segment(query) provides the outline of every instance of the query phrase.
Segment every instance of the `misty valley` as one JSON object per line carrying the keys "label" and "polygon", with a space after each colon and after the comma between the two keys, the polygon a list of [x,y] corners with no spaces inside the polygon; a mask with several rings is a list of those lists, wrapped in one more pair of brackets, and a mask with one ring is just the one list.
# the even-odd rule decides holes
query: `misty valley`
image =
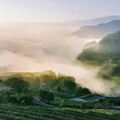
{"label": "misty valley", "polygon": [[0,3],[0,120],[120,120],[120,11],[120,2],[117,0],[99,0],[101,1],[94,0],[88,1],[90,0],[67,0],[63,1],[57,0],[9,0],[1,0]]}
{"label": "misty valley", "polygon": [[[52,113],[57,113],[52,118],[57,119],[59,118],[55,116],[59,113],[62,116],[58,119],[68,119],[67,115],[70,112],[78,111],[78,114],[76,118],[74,117],[77,113],[71,116],[71,120],[81,118],[81,113],[84,118],[87,115],[90,120],[97,119],[103,120],[104,119],[106,120],[110,118],[113,119],[118,120],[119,115],[120,103],[120,65],[119,61],[120,45],[120,32],[116,31],[107,35],[96,38],[96,35],[88,38],[82,36],[78,36],[74,33],[78,28],[75,26],[49,25],[36,24],[26,23],[16,23],[18,24],[1,25],[1,29],[0,42],[1,42],[0,49],[1,50],[0,57],[0,61],[1,65],[0,70],[1,71],[0,76],[0,105],[1,111],[0,116],[3,116],[3,114],[8,114],[3,118],[10,119],[21,119],[19,112],[21,110],[24,120],[29,118],[34,119],[40,118],[49,119],[50,114],[46,112],[46,114],[43,118],[44,113],[39,116],[35,112],[30,115],[23,111],[27,111],[25,106],[28,106],[28,110],[31,114],[31,108],[35,111],[38,110],[43,113],[44,109]],[[107,113],[111,109],[112,114],[110,117]],[[63,118],[62,114],[66,114]],[[11,112],[15,110],[15,113]],[[86,113],[83,113],[85,109]],[[102,116],[100,118],[97,116]]]}

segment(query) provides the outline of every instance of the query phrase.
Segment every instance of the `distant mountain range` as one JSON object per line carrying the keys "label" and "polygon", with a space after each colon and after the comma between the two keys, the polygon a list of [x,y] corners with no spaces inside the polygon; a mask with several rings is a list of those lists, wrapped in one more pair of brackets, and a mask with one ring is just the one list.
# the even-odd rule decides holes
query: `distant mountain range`
{"label": "distant mountain range", "polygon": [[90,38],[101,38],[105,36],[110,33],[116,32],[120,30],[120,20],[114,20],[112,21],[107,23],[103,23],[96,25],[88,26],[84,26],[82,27],[77,31],[72,34],[79,36],[79,37]]}
{"label": "distant mountain range", "polygon": [[113,16],[109,16],[97,18],[88,20],[81,20],[68,22],[64,23],[64,25],[77,26],[81,27],[81,26],[85,25],[83,26],[90,25],[96,25],[101,23],[105,23],[115,20],[120,20],[120,15],[111,15]]}

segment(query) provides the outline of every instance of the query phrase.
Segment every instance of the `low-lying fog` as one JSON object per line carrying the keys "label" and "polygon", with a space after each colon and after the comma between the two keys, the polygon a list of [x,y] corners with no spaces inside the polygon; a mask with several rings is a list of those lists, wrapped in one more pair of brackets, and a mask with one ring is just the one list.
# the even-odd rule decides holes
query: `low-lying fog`
{"label": "low-lying fog", "polygon": [[[54,26],[37,24],[27,24],[23,23],[25,24],[11,24],[1,25],[0,28],[0,71],[3,72],[36,72],[48,70],[52,70],[58,73],[62,73],[66,75],[74,76],[78,82],[84,86],[88,87],[93,91],[99,92],[102,93],[107,93],[109,92],[109,88],[107,83],[103,82],[102,80],[98,80],[95,76],[97,71],[97,68],[93,69],[94,68],[87,68],[75,62],[76,57],[81,51],[83,47],[87,42],[94,41],[93,39],[82,39],[78,37],[74,36],[70,34],[79,28]],[[96,39],[95,41],[100,41]]]}

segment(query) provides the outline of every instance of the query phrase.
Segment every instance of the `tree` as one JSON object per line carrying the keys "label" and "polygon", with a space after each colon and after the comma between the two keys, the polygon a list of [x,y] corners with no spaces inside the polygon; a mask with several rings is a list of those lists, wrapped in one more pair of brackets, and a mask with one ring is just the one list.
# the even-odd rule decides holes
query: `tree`
{"label": "tree", "polygon": [[39,79],[40,83],[40,84],[44,84],[47,86],[45,87],[51,88],[51,89],[55,87],[58,82],[57,81],[57,77],[55,73],[56,72],[54,72],[50,70],[51,71],[46,71],[41,73],[38,79]]}
{"label": "tree", "polygon": [[33,99],[32,95],[28,94],[11,94],[10,96],[9,94],[8,101],[12,103],[26,104],[32,104]]}
{"label": "tree", "polygon": [[27,82],[21,79],[23,78],[19,77],[13,77],[15,76],[8,78],[5,82],[5,84],[13,88],[15,92],[21,93],[22,92],[26,92],[24,91],[28,90],[29,85],[28,82]]}
{"label": "tree", "polygon": [[119,63],[113,67],[112,71],[112,75],[115,76],[119,76],[120,74],[120,63]]}
{"label": "tree", "polygon": [[59,84],[59,88],[64,91],[69,92],[74,92],[76,88],[76,86],[75,79],[73,77],[67,76],[59,76],[58,79],[60,83]]}
{"label": "tree", "polygon": [[92,93],[88,90],[90,89],[79,87],[78,86],[76,94],[79,96],[82,96],[87,95]]}
{"label": "tree", "polygon": [[46,90],[40,90],[39,95],[40,99],[46,102],[50,102],[54,100],[54,94]]}

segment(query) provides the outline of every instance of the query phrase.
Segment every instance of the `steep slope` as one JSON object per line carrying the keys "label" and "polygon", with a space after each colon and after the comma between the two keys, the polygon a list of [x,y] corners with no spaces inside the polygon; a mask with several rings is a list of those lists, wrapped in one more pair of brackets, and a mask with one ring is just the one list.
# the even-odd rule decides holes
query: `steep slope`
{"label": "steep slope", "polygon": [[99,64],[103,63],[107,60],[111,60],[110,59],[114,60],[118,60],[118,59],[120,56],[120,31],[115,33],[110,34],[105,37],[97,44],[93,47],[89,47],[89,48],[83,50],[81,54],[77,57],[78,60],[85,61],[89,61],[91,63]]}
{"label": "steep slope", "polygon": [[108,35],[101,40],[99,44],[101,44],[99,46],[101,47],[99,48],[103,50],[103,52],[116,54],[120,54],[120,30],[119,32],[113,33]]}

